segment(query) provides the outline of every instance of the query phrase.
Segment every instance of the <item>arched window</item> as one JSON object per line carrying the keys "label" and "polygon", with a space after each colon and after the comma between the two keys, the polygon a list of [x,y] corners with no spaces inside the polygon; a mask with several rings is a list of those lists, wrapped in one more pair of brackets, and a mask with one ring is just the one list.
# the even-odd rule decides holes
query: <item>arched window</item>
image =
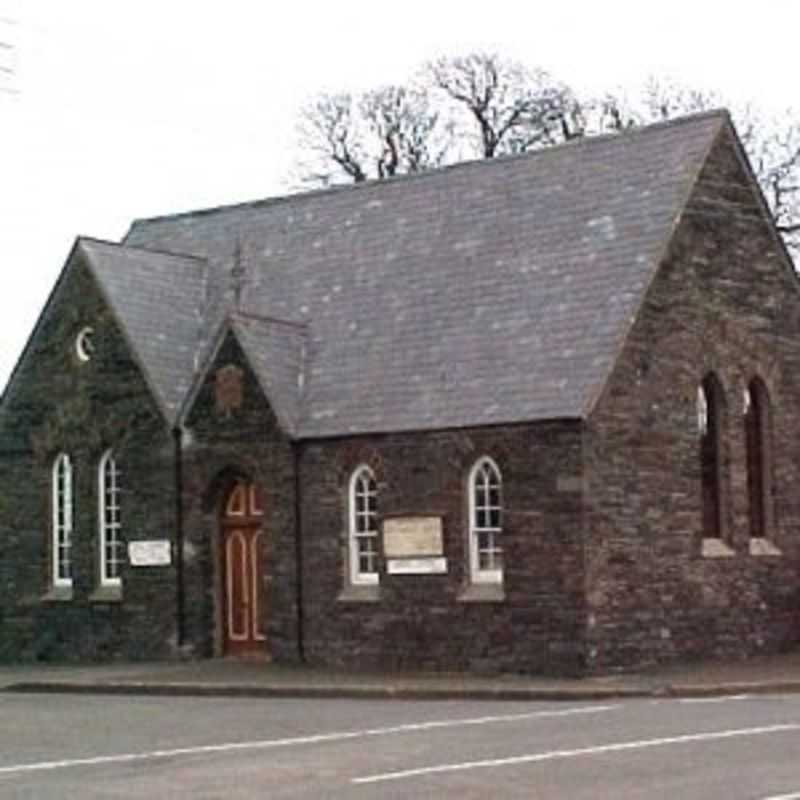
{"label": "arched window", "polygon": [[721,437],[723,406],[723,392],[719,381],[713,373],[709,373],[704,379],[698,391],[698,420],[700,447],[703,536],[707,538],[723,538],[723,511],[722,446]]}
{"label": "arched window", "polygon": [[751,380],[746,389],[744,403],[744,418],[746,446],[750,533],[752,538],[767,538],[771,511],[770,500],[772,493],[770,455],[771,451],[770,428],[770,401],[765,385],[757,376]]}
{"label": "arched window", "polygon": [[72,587],[72,565],[73,495],[72,463],[68,454],[60,453],[53,463],[51,483],[52,487],[52,523],[51,527],[52,575],[53,585],[57,587]]}
{"label": "arched window", "polygon": [[469,552],[471,581],[478,583],[501,583],[503,578],[501,535],[502,531],[502,481],[499,468],[489,457],[482,457],[473,467],[470,473],[468,484],[469,506]]}
{"label": "arched window", "polygon": [[104,586],[120,586],[120,568],[122,561],[122,553],[119,480],[119,471],[112,451],[108,449],[100,459],[98,467],[98,504],[100,584]]}
{"label": "arched window", "polygon": [[349,528],[348,543],[350,580],[352,584],[378,584],[378,538],[377,515],[377,488],[374,474],[368,466],[362,465],[353,472],[349,485]]}

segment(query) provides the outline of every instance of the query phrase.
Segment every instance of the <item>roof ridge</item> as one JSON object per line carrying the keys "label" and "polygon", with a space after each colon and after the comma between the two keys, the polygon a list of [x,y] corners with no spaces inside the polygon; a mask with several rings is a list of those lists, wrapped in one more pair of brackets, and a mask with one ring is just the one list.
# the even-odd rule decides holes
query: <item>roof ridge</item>
{"label": "roof ridge", "polygon": [[648,134],[656,130],[689,124],[716,117],[730,120],[730,112],[725,108],[716,108],[640,126],[632,127],[617,131],[578,137],[551,147],[540,148],[517,154],[502,155],[492,158],[478,158],[461,161],[431,169],[384,178],[344,184],[211,207],[148,217],[136,218],[131,224],[126,239],[137,225],[204,216],[240,210],[264,208],[302,199],[370,189],[381,186],[395,185],[411,181],[429,179],[456,171],[489,168],[495,164],[542,157],[568,148],[593,146],[610,141],[622,141],[629,138]]}
{"label": "roof ridge", "polygon": [[175,258],[196,261],[204,264],[208,263],[207,257],[199,256],[187,253],[181,253],[139,245],[133,245],[123,242],[116,242],[91,236],[81,235],[77,237],[77,242],[81,244],[86,243],[97,244],[124,250],[144,251],[150,254],[159,255]]}
{"label": "roof ridge", "polygon": [[299,328],[306,332],[309,327],[309,323],[285,319],[268,315],[257,314],[249,311],[233,310],[228,315],[234,322],[238,317],[245,321],[252,321],[283,325]]}

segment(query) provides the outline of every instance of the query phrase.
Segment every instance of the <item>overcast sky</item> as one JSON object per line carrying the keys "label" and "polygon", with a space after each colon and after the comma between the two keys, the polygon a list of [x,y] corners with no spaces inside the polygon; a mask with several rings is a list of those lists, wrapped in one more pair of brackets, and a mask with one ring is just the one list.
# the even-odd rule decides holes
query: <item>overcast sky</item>
{"label": "overcast sky", "polygon": [[14,46],[0,49],[0,388],[5,384],[77,234],[119,240],[132,219],[284,193],[293,155],[295,112],[304,99],[321,90],[355,89],[404,80],[421,62],[436,55],[488,49],[545,69],[582,91],[633,85],[656,73],[720,91],[735,100],[755,98],[771,108],[800,107],[799,1],[771,0],[758,7],[714,0],[673,0],[661,3],[620,0],[485,3],[466,0],[406,0],[396,3],[354,0],[225,0],[68,0],[0,0],[0,41]]}

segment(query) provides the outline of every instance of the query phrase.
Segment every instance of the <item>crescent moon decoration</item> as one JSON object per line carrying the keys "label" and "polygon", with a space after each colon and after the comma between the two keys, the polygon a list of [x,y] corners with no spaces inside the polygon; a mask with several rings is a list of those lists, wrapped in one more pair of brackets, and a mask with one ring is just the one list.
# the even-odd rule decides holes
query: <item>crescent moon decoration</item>
{"label": "crescent moon decoration", "polygon": [[92,340],[92,336],[94,332],[92,327],[84,327],[79,333],[75,341],[75,348],[78,359],[82,362],[88,362],[92,357],[94,353],[94,345]]}

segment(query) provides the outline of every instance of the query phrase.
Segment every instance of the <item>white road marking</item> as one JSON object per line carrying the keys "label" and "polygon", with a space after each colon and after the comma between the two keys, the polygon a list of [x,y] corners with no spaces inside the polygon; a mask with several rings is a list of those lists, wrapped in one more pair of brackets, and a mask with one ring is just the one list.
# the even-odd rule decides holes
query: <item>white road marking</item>
{"label": "white road marking", "polygon": [[58,760],[0,766],[0,777],[15,774],[75,767],[144,761],[202,754],[287,747],[295,745],[304,745],[457,727],[504,723],[541,718],[555,718],[586,714],[595,714],[610,711],[621,706],[617,705],[586,706],[513,714],[487,716],[474,718],[443,720],[405,724],[389,727],[327,733],[281,739],[225,743],[143,752]]}
{"label": "white road marking", "polygon": [[687,698],[680,698],[678,702],[686,704],[703,704],[724,703],[732,701],[738,701],[750,699],[750,695],[745,694],[720,697],[709,697]]}
{"label": "white road marking", "polygon": [[763,800],[800,800],[800,792],[795,793],[779,795],[775,795],[763,798]]}
{"label": "white road marking", "polygon": [[405,779],[427,775],[539,762],[627,751],[693,742],[718,740],[739,737],[782,733],[800,730],[800,723],[792,723],[761,727],[728,730],[635,741],[613,743],[569,750],[559,750],[511,757],[469,762],[445,764],[367,776],[352,779],[352,783],[363,784]]}

